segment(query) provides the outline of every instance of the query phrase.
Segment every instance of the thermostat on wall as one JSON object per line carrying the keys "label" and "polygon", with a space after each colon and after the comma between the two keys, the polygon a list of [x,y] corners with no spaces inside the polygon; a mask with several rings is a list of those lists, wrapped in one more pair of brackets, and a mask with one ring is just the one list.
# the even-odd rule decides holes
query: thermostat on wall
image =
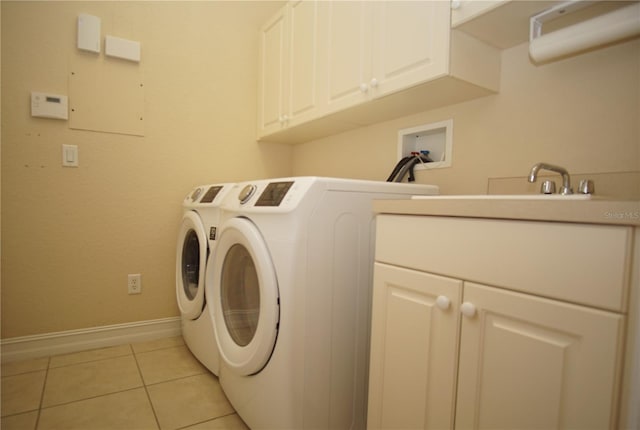
{"label": "thermostat on wall", "polygon": [[38,92],[31,92],[31,115],[34,117],[39,117],[56,119],[67,120],[68,118],[68,97],[63,95],[50,94]]}

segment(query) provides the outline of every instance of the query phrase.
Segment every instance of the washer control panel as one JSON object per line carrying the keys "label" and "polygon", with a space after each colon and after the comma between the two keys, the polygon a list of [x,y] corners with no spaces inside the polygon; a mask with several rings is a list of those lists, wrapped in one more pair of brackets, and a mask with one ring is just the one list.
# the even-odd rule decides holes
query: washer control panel
{"label": "washer control panel", "polygon": [[232,192],[230,191],[234,188],[235,184],[231,183],[223,183],[217,184],[201,185],[194,188],[183,200],[183,207],[192,209],[198,207],[215,207],[219,206],[224,198]]}
{"label": "washer control panel", "polygon": [[200,203],[212,203],[223,188],[223,186],[211,186],[203,196],[201,200],[200,199]]}

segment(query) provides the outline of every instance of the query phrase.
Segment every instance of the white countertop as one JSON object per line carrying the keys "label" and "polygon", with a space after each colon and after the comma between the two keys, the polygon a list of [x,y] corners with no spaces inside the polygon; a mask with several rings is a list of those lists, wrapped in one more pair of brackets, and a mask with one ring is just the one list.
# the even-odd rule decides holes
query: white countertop
{"label": "white countertop", "polygon": [[489,196],[485,195],[471,196],[447,196],[422,197],[404,200],[379,200],[374,202],[373,208],[376,213],[434,216],[443,216],[506,219],[603,224],[640,226],[640,201],[618,201],[595,198],[586,200],[557,198],[553,199],[543,199],[526,196]]}

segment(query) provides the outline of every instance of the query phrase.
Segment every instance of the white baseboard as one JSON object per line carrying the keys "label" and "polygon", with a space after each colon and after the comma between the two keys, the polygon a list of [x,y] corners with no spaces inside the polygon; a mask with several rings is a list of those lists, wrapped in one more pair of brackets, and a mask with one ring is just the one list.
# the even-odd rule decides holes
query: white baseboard
{"label": "white baseboard", "polygon": [[177,317],[167,318],[83,329],[4,339],[0,343],[1,358],[3,363],[81,351],[130,343],[142,342],[181,335],[181,318]]}

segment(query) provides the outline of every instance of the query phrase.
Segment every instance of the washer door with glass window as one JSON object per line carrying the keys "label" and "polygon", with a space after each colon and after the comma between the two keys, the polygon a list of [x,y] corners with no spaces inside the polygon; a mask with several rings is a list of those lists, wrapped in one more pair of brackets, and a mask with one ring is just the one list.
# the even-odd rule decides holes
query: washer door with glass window
{"label": "washer door with glass window", "polygon": [[251,375],[259,372],[267,365],[276,343],[279,319],[279,295],[276,275],[268,249],[258,229],[250,220],[243,218],[231,218],[222,227],[213,261],[212,306],[211,310],[220,354],[225,363],[236,373],[242,375]]}
{"label": "washer door with glass window", "polygon": [[190,319],[195,319],[199,317],[203,310],[205,302],[204,289],[205,271],[208,249],[208,242],[204,226],[197,212],[189,211],[184,214],[178,236],[176,264],[176,278],[177,300],[180,311],[183,316]]}

